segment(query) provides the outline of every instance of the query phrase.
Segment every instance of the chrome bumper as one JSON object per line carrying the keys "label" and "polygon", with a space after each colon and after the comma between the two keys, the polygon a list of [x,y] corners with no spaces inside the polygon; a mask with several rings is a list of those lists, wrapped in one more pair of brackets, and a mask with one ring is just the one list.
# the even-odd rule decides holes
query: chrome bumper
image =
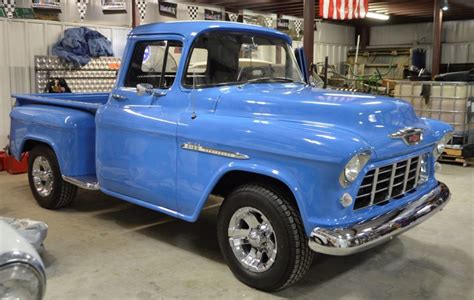
{"label": "chrome bumper", "polygon": [[441,210],[450,198],[450,192],[448,188],[444,183],[438,182],[438,186],[417,200],[413,201],[402,207],[395,209],[377,217],[357,224],[351,227],[330,229],[317,227],[312,232],[309,242],[309,246],[313,251],[330,255],[335,255],[342,256],[360,252],[378,245],[387,241],[424,221],[437,212]]}

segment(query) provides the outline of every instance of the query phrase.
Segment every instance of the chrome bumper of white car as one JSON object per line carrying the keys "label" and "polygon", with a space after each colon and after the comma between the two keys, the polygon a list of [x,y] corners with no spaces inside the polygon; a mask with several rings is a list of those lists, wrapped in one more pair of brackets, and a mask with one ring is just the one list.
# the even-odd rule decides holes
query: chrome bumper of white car
{"label": "chrome bumper of white car", "polygon": [[330,229],[318,227],[313,230],[310,237],[309,246],[313,251],[330,255],[344,256],[363,251],[385,242],[413,227],[421,223],[443,208],[449,200],[451,195],[449,189],[444,183],[438,182],[438,186],[417,200],[411,202],[404,206],[388,212],[375,218],[366,221],[347,228],[340,228]]}

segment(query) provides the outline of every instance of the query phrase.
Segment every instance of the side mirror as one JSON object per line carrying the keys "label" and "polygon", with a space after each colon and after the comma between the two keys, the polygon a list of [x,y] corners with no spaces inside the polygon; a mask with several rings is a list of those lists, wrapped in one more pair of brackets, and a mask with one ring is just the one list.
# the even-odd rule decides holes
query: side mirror
{"label": "side mirror", "polygon": [[137,84],[136,88],[137,90],[137,94],[138,96],[142,96],[146,94],[147,94],[151,95],[153,92],[153,85],[145,83],[139,83],[141,84]]}

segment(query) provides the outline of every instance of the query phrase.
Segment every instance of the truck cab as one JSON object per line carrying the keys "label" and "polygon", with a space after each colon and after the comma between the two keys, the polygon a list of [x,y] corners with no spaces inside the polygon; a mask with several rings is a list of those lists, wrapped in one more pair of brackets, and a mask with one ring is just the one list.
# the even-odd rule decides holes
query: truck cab
{"label": "truck cab", "polygon": [[419,118],[410,105],[400,99],[315,88],[308,82],[304,57],[301,50],[293,51],[289,36],[275,30],[244,24],[224,22],[171,22],[140,26],[131,31],[115,87],[110,94],[77,94],[54,96],[42,94],[16,95],[16,105],[11,114],[12,119],[10,149],[17,158],[29,151],[29,182],[34,197],[41,206],[50,209],[65,207],[74,199],[78,187],[95,190],[191,222],[196,221],[209,196],[216,195],[223,198],[217,222],[218,241],[223,255],[236,277],[246,284],[265,291],[278,291],[298,281],[310,267],[314,252],[336,255],[346,255],[362,251],[386,241],[420,223],[441,209],[450,198],[449,188],[435,179],[435,161],[450,138],[451,128],[442,122]]}

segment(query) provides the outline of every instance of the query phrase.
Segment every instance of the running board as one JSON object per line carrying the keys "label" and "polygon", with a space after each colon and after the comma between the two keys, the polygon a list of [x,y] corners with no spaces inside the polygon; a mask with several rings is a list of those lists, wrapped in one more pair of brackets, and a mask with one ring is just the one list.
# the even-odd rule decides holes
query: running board
{"label": "running board", "polygon": [[92,175],[84,176],[71,177],[62,175],[62,179],[65,181],[84,189],[91,190],[100,190],[100,187],[95,176]]}

